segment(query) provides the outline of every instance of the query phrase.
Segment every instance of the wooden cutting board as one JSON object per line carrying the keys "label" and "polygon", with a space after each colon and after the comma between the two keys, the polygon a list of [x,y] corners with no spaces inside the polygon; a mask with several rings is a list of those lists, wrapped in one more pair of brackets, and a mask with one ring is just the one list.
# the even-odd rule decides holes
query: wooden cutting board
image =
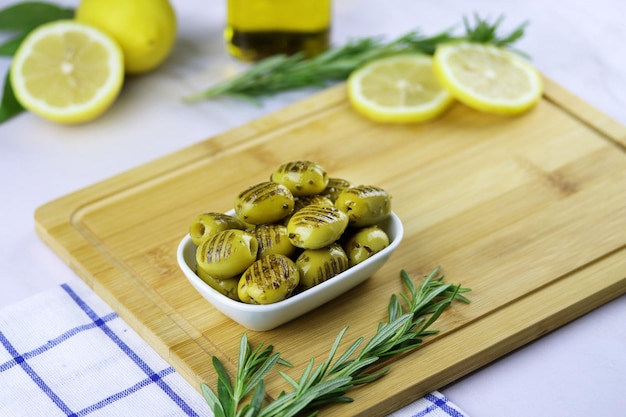
{"label": "wooden cutting board", "polygon": [[[353,112],[346,100],[344,86],[335,87],[277,112],[44,205],[35,212],[36,228],[40,237],[194,386],[216,380],[210,360],[214,354],[234,370],[240,336],[247,330],[220,314],[192,288],[176,265],[175,250],[193,218],[204,211],[229,211],[236,194],[247,186],[265,180],[283,162],[301,159],[317,160],[333,176],[386,188],[393,196],[393,208],[405,225],[404,241],[386,265],[362,285],[301,318],[268,332],[247,331],[252,344],[269,343],[296,367],[288,373],[296,378],[312,356],[322,361],[340,329],[349,324],[345,344],[360,336],[372,336],[377,323],[385,318],[389,296],[402,290],[399,272],[403,268],[418,279],[440,265],[447,281],[472,288],[470,305],[457,304],[435,323],[441,334],[426,340],[421,349],[390,361],[391,373],[380,381],[352,392],[355,402],[339,406],[342,415],[383,415],[435,390],[626,292],[626,128],[546,79],[546,94],[536,108],[521,117],[505,118],[482,114],[458,104],[434,123],[409,126],[387,126],[368,122]],[[285,383],[279,376],[268,378],[269,393],[276,395]],[[330,408],[325,416],[340,411]]]}

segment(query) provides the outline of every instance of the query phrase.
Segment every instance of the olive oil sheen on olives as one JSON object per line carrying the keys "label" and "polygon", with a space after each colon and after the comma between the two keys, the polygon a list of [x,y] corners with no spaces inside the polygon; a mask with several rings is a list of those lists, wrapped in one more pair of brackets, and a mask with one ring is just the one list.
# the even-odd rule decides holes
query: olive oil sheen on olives
{"label": "olive oil sheen on olives", "polygon": [[310,57],[317,55],[327,49],[329,44],[331,17],[331,0],[228,0],[227,19],[227,25],[224,34],[228,51],[232,55],[244,61],[256,61],[272,55],[281,54],[289,55],[301,52]]}

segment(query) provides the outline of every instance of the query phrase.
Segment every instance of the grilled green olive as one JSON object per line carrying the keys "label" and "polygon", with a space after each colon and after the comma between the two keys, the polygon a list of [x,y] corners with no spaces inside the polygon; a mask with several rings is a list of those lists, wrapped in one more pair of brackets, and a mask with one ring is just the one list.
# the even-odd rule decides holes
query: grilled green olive
{"label": "grilled green olive", "polygon": [[304,289],[308,289],[329,279],[348,269],[349,265],[348,258],[342,247],[339,244],[335,243],[323,248],[317,249],[306,249],[299,255],[295,262],[300,272],[300,286]]}
{"label": "grilled green olive", "polygon": [[199,245],[196,253],[197,269],[202,269],[203,273],[212,277],[218,280],[228,279],[240,274],[248,268],[257,258],[258,246],[258,241],[253,235],[245,231],[233,229],[227,229],[210,236]]}
{"label": "grilled green olive", "polygon": [[247,291],[247,284],[246,280],[241,277],[240,277],[238,281],[237,291],[237,295],[240,301],[244,303],[250,304],[254,304],[250,296]]}
{"label": "grilled green olive", "polygon": [[291,191],[294,196],[301,196],[318,194],[325,189],[328,183],[328,174],[318,163],[310,161],[296,161],[283,164],[271,175],[270,180],[285,185]]}
{"label": "grilled green olive", "polygon": [[284,218],[292,212],[294,205],[294,197],[286,186],[271,181],[257,184],[243,191],[236,197],[234,207],[237,217],[246,223],[256,225],[274,223]]}
{"label": "grilled green olive", "polygon": [[287,226],[290,241],[297,247],[305,249],[318,249],[333,243],[339,239],[345,230],[348,224],[348,216],[343,212],[335,207],[317,204],[313,204],[303,208],[294,214],[290,219]]}
{"label": "grilled green olive", "polygon": [[280,224],[267,224],[263,225],[258,225],[249,231],[256,237],[258,244],[258,250],[257,259],[272,253],[284,255],[290,257],[295,254],[297,249],[291,242],[288,237],[287,226]]}
{"label": "grilled green olive", "polygon": [[389,238],[385,231],[377,226],[369,226],[361,229],[352,234],[344,244],[344,248],[349,260],[350,267],[362,262],[385,248],[389,245]]}
{"label": "grilled green olive", "polygon": [[391,196],[383,189],[379,187],[368,185],[360,185],[342,191],[335,202],[335,206],[340,210],[348,215],[350,226],[361,227],[377,224],[389,215],[391,211]]}
{"label": "grilled green olive", "polygon": [[199,277],[206,283],[211,287],[222,294],[236,301],[239,301],[237,286],[239,281],[239,277],[236,277],[223,280],[218,280],[214,278],[207,274],[202,269],[198,268],[196,272]]}
{"label": "grilled green olive", "polygon": [[305,196],[295,197],[294,211],[280,222],[287,225],[291,217],[295,213],[304,207],[313,204],[319,204],[334,207],[334,203],[328,198],[324,196],[318,194],[318,195]]}
{"label": "grilled green olive", "polygon": [[287,298],[291,295],[298,285],[300,280],[300,274],[294,262],[289,258],[283,255],[275,254],[270,254],[256,261],[244,272],[239,281],[238,288],[238,293],[240,300],[252,304],[269,304],[281,301]]}
{"label": "grilled green olive", "polygon": [[327,197],[323,195],[317,194],[318,195],[305,196],[295,197],[294,212],[299,210],[306,206],[313,204],[318,204],[330,206],[334,206],[334,203]]}
{"label": "grilled green olive", "polygon": [[189,230],[190,237],[193,243],[197,246],[206,238],[210,235],[222,230],[231,229],[245,229],[244,224],[234,216],[222,213],[209,212],[201,214],[194,219],[191,224]]}
{"label": "grilled green olive", "polygon": [[330,177],[327,186],[321,193],[323,195],[327,197],[334,203],[341,192],[347,188],[351,188],[353,184],[349,181],[341,178]]}

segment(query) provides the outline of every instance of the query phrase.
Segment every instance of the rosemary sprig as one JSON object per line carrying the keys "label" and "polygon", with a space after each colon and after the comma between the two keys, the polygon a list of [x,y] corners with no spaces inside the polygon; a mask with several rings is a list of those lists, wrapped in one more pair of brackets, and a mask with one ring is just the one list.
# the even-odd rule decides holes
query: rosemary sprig
{"label": "rosemary sprig", "polygon": [[[289,392],[283,392],[271,402],[264,404],[265,392],[264,378],[277,363],[291,365],[280,358],[280,353],[273,353],[272,346],[251,349],[246,334],[242,335],[237,373],[233,383],[219,359],[213,356],[213,363],[218,375],[217,394],[206,384],[201,385],[203,394],[216,417],[285,417],[299,415],[304,412],[314,416],[325,404],[352,402],[345,394],[358,386],[376,381],[388,373],[389,368],[378,369],[375,365],[390,357],[414,350],[421,344],[424,337],[438,333],[431,326],[454,301],[470,302],[463,294],[471,290],[443,282],[441,271],[436,267],[417,288],[406,271],[401,270],[401,277],[407,292],[391,296],[387,310],[387,321],[379,323],[374,335],[364,345],[365,337],[359,337],[336,359],[339,347],[348,327],[341,330],[335,340],[326,359],[316,367],[314,359],[310,360],[298,381],[282,371],[278,372],[294,389]],[[242,400],[254,390],[248,404],[242,405]]]}
{"label": "rosemary sprig", "polygon": [[[279,353],[272,353],[274,347],[270,345],[265,348],[262,344],[252,351],[247,340],[247,336],[244,332],[240,342],[237,373],[234,384],[231,380],[225,368],[217,357],[213,357],[213,365],[218,376],[217,389],[217,396],[205,383],[201,386],[203,395],[216,417],[243,416],[250,410],[258,409],[262,403],[264,394],[264,378],[278,362],[291,367],[288,362],[281,359]],[[256,388],[251,403],[240,409],[240,401]]]}
{"label": "rosemary sprig", "polygon": [[483,43],[490,43],[507,49],[523,36],[526,22],[507,35],[499,36],[497,32],[503,18],[497,19],[493,24],[475,14],[473,26],[467,18],[463,19],[465,34],[454,36],[452,28],[432,36],[424,36],[417,31],[411,31],[388,43],[379,37],[369,37],[352,40],[342,46],[331,48],[317,56],[308,59],[303,54],[273,56],[261,60],[236,77],[225,80],[201,92],[185,97],[185,100],[190,102],[222,96],[229,96],[257,103],[259,98],[273,95],[288,90],[307,88],[324,87],[335,81],[345,80],[355,69],[372,60],[395,54],[411,52],[418,52],[433,55],[438,44],[448,42],[464,40]]}

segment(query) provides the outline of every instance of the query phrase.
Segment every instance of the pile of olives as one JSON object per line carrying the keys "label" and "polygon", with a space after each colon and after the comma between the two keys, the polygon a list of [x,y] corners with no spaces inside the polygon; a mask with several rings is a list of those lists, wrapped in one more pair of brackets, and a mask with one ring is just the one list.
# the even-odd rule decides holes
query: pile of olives
{"label": "pile of olives", "polygon": [[196,246],[196,274],[211,287],[233,300],[254,304],[266,304],[278,302],[321,283],[362,262],[389,245],[389,237],[378,225],[391,213],[391,197],[384,189],[370,185],[353,186],[348,180],[330,177],[318,163],[310,161],[296,161],[283,164],[271,175],[269,181],[256,184],[238,194],[234,203],[234,215],[211,212],[201,214],[194,219],[189,228],[190,237]]}

